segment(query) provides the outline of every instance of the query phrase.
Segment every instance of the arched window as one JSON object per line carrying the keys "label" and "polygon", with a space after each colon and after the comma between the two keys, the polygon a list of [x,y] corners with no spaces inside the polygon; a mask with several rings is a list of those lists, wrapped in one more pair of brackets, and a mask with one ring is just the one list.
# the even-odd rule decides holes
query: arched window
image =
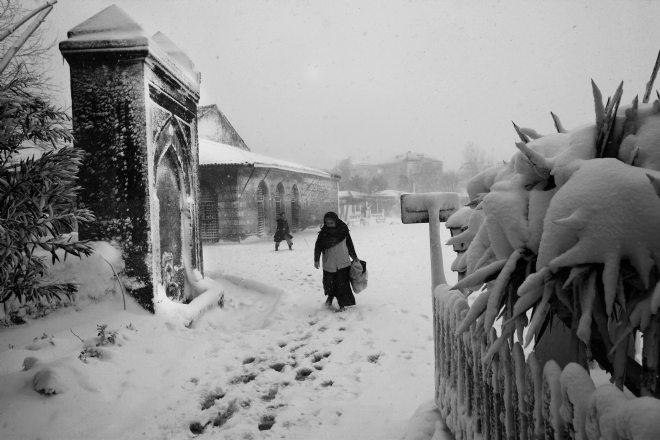
{"label": "arched window", "polygon": [[205,182],[202,182],[200,186],[200,200],[199,207],[201,223],[200,231],[202,240],[205,241],[217,242],[219,239],[219,224],[218,201],[217,193],[215,191],[212,186]]}
{"label": "arched window", "polygon": [[285,196],[284,185],[280,182],[277,186],[275,196],[275,210],[276,218],[278,217],[280,213],[284,211],[284,206]]}
{"label": "arched window", "polygon": [[292,188],[291,207],[291,228],[296,231],[300,226],[300,199],[298,187],[295,183]]}
{"label": "arched window", "polygon": [[266,183],[262,180],[259,184],[257,192],[257,232],[260,236],[265,234],[266,224],[265,199],[266,200],[268,196],[268,189]]}

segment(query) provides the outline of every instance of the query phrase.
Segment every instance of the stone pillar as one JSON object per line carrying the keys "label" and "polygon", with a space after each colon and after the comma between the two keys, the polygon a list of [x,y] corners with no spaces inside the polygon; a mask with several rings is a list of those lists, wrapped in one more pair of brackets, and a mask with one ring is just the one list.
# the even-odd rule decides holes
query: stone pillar
{"label": "stone pillar", "polygon": [[80,228],[80,239],[116,241],[121,248],[126,265],[127,287],[144,307],[153,310],[153,299],[158,286],[162,286],[170,298],[180,301],[188,301],[195,295],[187,280],[194,269],[202,270],[202,257],[198,224],[198,173],[197,108],[200,78],[189,58],[161,33],[148,38],[139,24],[114,4],[69,31],[67,40],[60,42],[60,50],[70,66],[73,122],[75,145],[86,152],[80,172],[80,204],[92,210],[97,218],[96,223]]}

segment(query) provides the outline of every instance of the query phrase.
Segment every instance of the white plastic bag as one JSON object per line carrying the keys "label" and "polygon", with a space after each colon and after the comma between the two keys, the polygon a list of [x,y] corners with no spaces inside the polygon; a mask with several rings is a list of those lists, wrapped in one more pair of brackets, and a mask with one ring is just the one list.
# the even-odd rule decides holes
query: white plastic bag
{"label": "white plastic bag", "polygon": [[352,262],[350,270],[350,283],[352,288],[355,293],[358,293],[364,290],[367,286],[368,282],[368,278],[367,265],[366,261],[361,260],[357,261],[357,260]]}

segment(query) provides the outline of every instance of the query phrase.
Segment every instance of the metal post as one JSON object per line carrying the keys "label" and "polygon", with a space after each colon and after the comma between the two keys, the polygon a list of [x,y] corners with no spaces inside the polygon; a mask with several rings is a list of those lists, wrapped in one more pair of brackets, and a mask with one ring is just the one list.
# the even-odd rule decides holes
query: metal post
{"label": "metal post", "polygon": [[442,245],[440,233],[440,223],[445,220],[459,208],[460,204],[458,193],[448,193],[438,192],[436,193],[402,194],[401,198],[401,216],[403,224],[420,223],[429,222],[429,230],[431,265],[431,277],[432,291],[440,284],[446,284],[446,279],[444,273],[442,254]]}
{"label": "metal post", "polygon": [[460,207],[459,197],[458,193],[422,193],[418,194],[401,194],[401,217],[404,224],[429,222],[430,251],[431,263],[432,305],[433,335],[434,340],[435,388],[437,393],[439,383],[438,350],[438,312],[434,292],[439,285],[447,283],[444,272],[442,253],[442,245],[440,231],[440,222],[444,221]]}
{"label": "metal post", "polygon": [[430,247],[431,269],[432,290],[433,292],[438,285],[447,283],[444,271],[442,252],[442,246],[440,228],[440,218],[439,220],[440,210],[437,206],[429,207],[429,229]]}

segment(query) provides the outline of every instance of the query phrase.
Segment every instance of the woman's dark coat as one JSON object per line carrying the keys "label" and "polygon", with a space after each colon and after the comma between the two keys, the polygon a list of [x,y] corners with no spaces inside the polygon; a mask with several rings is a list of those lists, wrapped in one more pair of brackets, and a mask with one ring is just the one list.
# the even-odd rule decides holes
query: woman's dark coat
{"label": "woman's dark coat", "polygon": [[285,218],[277,218],[277,226],[276,231],[274,237],[274,242],[279,242],[284,240],[294,238],[290,233],[288,222]]}

